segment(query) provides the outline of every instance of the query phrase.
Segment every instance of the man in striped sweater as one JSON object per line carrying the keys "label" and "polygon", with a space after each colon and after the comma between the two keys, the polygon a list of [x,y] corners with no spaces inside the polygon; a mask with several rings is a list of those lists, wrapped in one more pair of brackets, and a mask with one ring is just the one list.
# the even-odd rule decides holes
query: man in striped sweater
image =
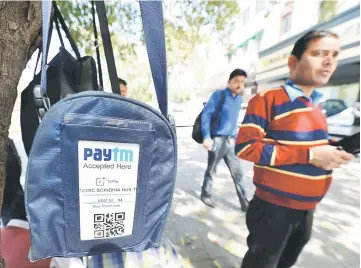
{"label": "man in striped sweater", "polygon": [[299,39],[295,44],[288,61],[290,72],[290,77],[282,86],[264,91],[258,94],[249,102],[243,123],[239,130],[236,142],[235,153],[241,158],[255,163],[253,180],[256,187],[256,192],[249,206],[246,217],[246,222],[249,232],[247,240],[249,249],[243,259],[242,268],[289,268],[295,263],[302,249],[310,238],[313,219],[313,213],[317,203],[321,201],[330,186],[332,169],[337,168],[353,159],[352,155],[329,145],[328,139],[327,124],[324,116],[316,105],[322,94],[314,89],[325,85],[337,67],[337,57],[340,51],[340,41],[337,35],[328,31],[311,31]]}

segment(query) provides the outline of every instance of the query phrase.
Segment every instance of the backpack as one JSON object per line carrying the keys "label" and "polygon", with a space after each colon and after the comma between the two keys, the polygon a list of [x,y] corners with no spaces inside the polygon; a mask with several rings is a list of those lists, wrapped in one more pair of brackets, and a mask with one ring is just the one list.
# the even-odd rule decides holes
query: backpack
{"label": "backpack", "polygon": [[[201,127],[202,125],[201,119],[204,108],[203,108],[199,115],[197,117],[193,125],[192,135],[193,141],[194,139],[197,143],[202,144],[203,142],[203,135]],[[221,96],[220,101],[217,107],[217,109],[211,120],[211,133],[218,126],[219,122],[219,115],[222,109],[223,105],[225,101],[225,93],[226,93],[223,89]]]}
{"label": "backpack", "polygon": [[[48,86],[46,102],[52,105],[69,95],[91,89],[94,90],[100,90],[97,78],[97,70],[95,61],[92,57],[88,56],[81,57],[79,51],[61,14],[55,2],[53,2],[54,12],[53,20],[55,23],[61,45],[59,49],[59,53],[47,64],[47,82]],[[39,85],[41,73],[36,75],[36,71],[41,52],[40,51],[37,59],[33,79],[21,94],[21,108],[20,119],[22,134],[22,139],[26,153],[29,157],[30,150],[36,131],[39,126],[39,116],[42,117],[48,107],[44,107],[43,101],[34,99],[34,93],[40,94],[33,91],[39,89],[34,86]],[[61,34],[59,24],[60,24],[67,38],[76,57],[75,59],[65,48],[64,42]],[[102,85],[101,71],[99,71],[99,78]],[[51,34],[49,34],[49,41],[51,38]],[[100,66],[99,61],[97,66]]]}
{"label": "backpack", "polygon": [[[31,246],[28,258],[33,261],[50,257],[80,257],[88,255],[97,255],[117,251],[143,251],[149,248],[159,247],[171,206],[177,170],[177,146],[175,132],[168,118],[166,57],[162,2],[158,1],[139,1],[140,6],[147,50],[161,113],[144,103],[115,94],[101,91],[86,91],[74,94],[63,99],[51,106],[42,119],[34,139],[29,156],[25,185],[25,196],[26,210],[30,228]],[[113,92],[119,91],[119,86],[109,32],[104,1],[95,1]],[[42,4],[43,14],[43,37],[47,37],[51,10],[50,2],[43,0]],[[41,86],[42,92],[46,92],[46,72],[47,38],[43,38],[43,47]]]}

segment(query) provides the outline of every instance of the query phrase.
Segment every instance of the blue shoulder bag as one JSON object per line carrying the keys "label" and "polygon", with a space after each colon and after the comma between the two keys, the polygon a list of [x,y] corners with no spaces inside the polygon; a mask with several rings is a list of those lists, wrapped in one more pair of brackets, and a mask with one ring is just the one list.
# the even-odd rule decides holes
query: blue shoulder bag
{"label": "blue shoulder bag", "polygon": [[[89,90],[69,96],[49,107],[46,96],[47,87],[46,82],[47,47],[52,1],[42,1],[43,20],[42,65],[41,87],[35,97],[44,104],[46,112],[36,133],[30,152],[26,176],[25,191],[26,211],[30,227],[31,245],[29,256],[31,261],[52,257],[79,257],[117,251],[140,251],[159,246],[171,206],[176,177],[177,151],[175,131],[169,120],[167,108],[167,82],[166,59],[162,1],[140,1],[141,12],[151,70],[161,112],[139,101],[123,97],[117,94]],[[104,2],[96,0],[96,4],[113,93],[119,91],[113,53],[111,46]]]}

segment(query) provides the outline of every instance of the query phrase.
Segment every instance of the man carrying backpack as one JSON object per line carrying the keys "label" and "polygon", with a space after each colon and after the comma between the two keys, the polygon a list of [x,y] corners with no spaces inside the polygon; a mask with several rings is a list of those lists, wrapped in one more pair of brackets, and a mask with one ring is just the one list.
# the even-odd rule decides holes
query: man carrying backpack
{"label": "man carrying backpack", "polygon": [[[227,88],[223,90],[216,90],[204,107],[201,118],[201,128],[203,136],[203,146],[208,152],[208,166],[205,173],[201,196],[201,200],[210,207],[215,207],[211,195],[213,178],[215,173],[216,167],[222,158],[229,169],[235,185],[238,197],[240,201],[242,211],[246,211],[248,207],[248,202],[243,184],[243,174],[241,168],[240,162],[234,152],[235,137],[237,133],[237,126],[238,116],[241,108],[242,98],[241,94],[243,90],[247,76],[246,71],[239,69],[235,69],[230,75]],[[223,106],[219,109],[220,104]],[[219,113],[216,115],[218,109]]]}

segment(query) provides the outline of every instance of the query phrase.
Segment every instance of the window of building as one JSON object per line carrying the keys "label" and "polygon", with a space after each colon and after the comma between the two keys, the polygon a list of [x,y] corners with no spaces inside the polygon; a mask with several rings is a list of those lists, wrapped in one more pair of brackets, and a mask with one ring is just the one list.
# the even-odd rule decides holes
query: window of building
{"label": "window of building", "polygon": [[243,18],[242,16],[243,24],[244,25],[246,25],[248,23],[250,16],[250,8],[248,7],[243,13]]}
{"label": "window of building", "polygon": [[285,34],[289,32],[290,32],[291,28],[292,17],[292,13],[288,13],[290,14],[287,14],[282,18],[281,23],[281,34]]}
{"label": "window of building", "polygon": [[320,3],[319,12],[319,23],[324,22],[326,22],[330,20],[334,17],[336,13],[336,9],[337,1],[323,1]]}
{"label": "window of building", "polygon": [[293,5],[293,1],[288,1],[290,2],[287,2],[282,12],[281,22],[281,26],[280,33],[281,31],[281,36],[290,32],[291,31],[292,15]]}
{"label": "window of building", "polygon": [[263,34],[261,35],[259,35],[256,40],[257,48],[257,52],[260,52],[262,48],[262,42]]}
{"label": "window of building", "polygon": [[256,14],[257,14],[266,8],[266,1],[264,0],[257,0],[256,3]]}

